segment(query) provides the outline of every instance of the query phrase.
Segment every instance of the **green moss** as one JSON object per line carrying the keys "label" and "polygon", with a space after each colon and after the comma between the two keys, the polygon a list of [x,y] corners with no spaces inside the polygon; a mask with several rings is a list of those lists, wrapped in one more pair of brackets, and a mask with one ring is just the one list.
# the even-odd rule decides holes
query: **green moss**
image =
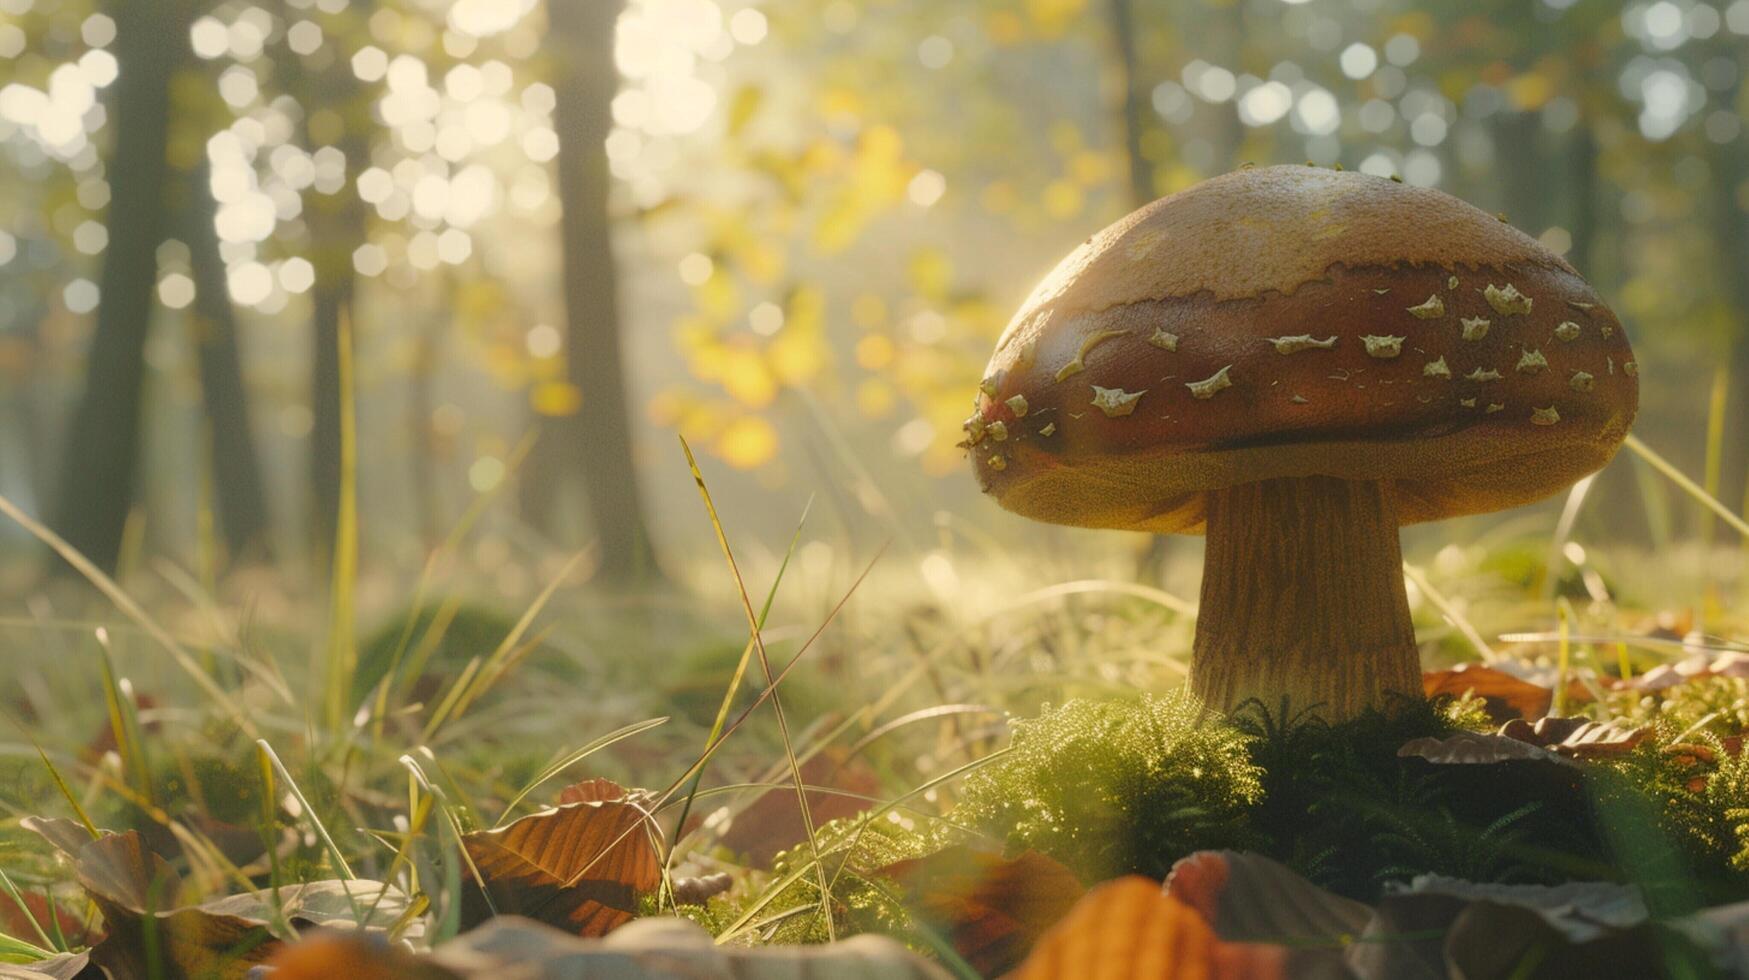
{"label": "green moss", "polygon": [[[883,817],[868,820],[849,818],[828,822],[817,829],[816,838],[832,890],[831,912],[839,935],[868,931],[902,934],[909,917],[884,881],[871,873],[895,862],[926,855],[950,842],[951,832],[915,830]],[[828,939],[810,845],[805,843],[775,856],[772,868],[774,886],[793,874],[797,878],[785,885],[759,910],[755,920],[771,924],[762,934],[766,941],[782,944],[824,942]]]}
{"label": "green moss", "polygon": [[1015,725],[1011,752],[968,778],[952,820],[1004,840],[1011,851],[1033,848],[1057,858],[1089,882],[1131,872],[1161,877],[1184,855],[1200,849],[1243,848],[1267,853],[1336,892],[1367,900],[1376,898],[1385,883],[1431,872],[1473,880],[1548,883],[1579,879],[1692,882],[1694,867],[1714,876],[1735,854],[1749,868],[1749,764],[1722,767],[1696,790],[1671,757],[1650,749],[1635,757],[1644,772],[1602,765],[1582,769],[1529,761],[1441,766],[1397,754],[1406,741],[1486,726],[1473,703],[1412,701],[1335,726],[1281,705],[1274,713],[1253,704],[1226,722],[1204,718],[1194,701],[1181,697],[1111,702],[1073,701]]}
{"label": "green moss", "polygon": [[1749,731],[1749,680],[1730,677],[1706,677],[1692,679],[1654,694],[1628,690],[1611,693],[1607,706],[1611,715],[1635,724],[1660,724],[1675,734],[1699,726],[1719,735],[1735,735]]}
{"label": "green moss", "polygon": [[1070,701],[1032,720],[1015,722],[1010,754],[969,776],[952,820],[977,828],[1005,841],[1010,851],[1035,849],[1059,859],[1085,879],[1097,880],[1131,872],[1163,877],[1177,859],[1199,849],[1253,847],[1259,840],[1245,816],[1263,796],[1262,773],[1248,755],[1249,737],[1228,726],[1201,722],[1202,707],[1185,694],[1130,702]]}

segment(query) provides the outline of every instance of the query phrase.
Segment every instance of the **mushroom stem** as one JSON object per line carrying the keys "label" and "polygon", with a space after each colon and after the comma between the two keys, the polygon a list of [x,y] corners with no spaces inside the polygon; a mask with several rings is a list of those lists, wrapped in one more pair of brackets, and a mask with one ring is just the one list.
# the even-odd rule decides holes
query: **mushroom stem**
{"label": "mushroom stem", "polygon": [[1394,498],[1389,484],[1322,477],[1276,479],[1212,492],[1207,495],[1207,548],[1191,675],[1192,689],[1212,708],[1230,712],[1254,697],[1272,714],[1281,711],[1284,696],[1292,716],[1311,709],[1330,722],[1348,719],[1373,708],[1388,709],[1399,697],[1422,698],[1418,653],[1404,587]]}

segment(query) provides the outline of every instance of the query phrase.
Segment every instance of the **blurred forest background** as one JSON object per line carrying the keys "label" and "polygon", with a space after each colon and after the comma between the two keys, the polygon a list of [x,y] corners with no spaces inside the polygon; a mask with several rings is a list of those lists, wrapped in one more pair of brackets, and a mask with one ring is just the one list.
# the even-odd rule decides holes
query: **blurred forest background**
{"label": "blurred forest background", "polygon": [[[1017,542],[1022,526],[979,500],[955,442],[985,358],[1010,312],[1061,254],[1134,206],[1249,161],[1332,164],[1440,187],[1496,212],[1568,257],[1622,314],[1645,369],[1640,434],[1735,508],[1749,493],[1749,0],[224,0],[0,0],[0,492],[107,569],[156,556],[218,580],[226,568],[267,562],[320,588],[336,526],[356,521],[366,572],[414,568],[484,494],[493,497],[468,558],[507,597],[539,587],[553,555],[592,541],[600,577],[614,584],[716,558],[674,431],[696,447],[733,531],[780,549],[806,499],[818,494],[810,533],[864,553],[889,536],[927,553],[946,516]],[[1671,491],[1624,459],[1607,473],[1585,518],[1622,542],[1667,544],[1691,511],[1644,504]],[[21,584],[43,566],[44,549],[10,521],[0,528],[0,575]],[[357,514],[343,492],[349,415],[356,420]]]}

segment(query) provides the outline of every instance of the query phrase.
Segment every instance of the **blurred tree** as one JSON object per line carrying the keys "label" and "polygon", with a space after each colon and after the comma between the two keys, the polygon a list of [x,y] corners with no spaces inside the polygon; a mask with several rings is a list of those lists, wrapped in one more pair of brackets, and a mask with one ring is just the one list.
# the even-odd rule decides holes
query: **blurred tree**
{"label": "blurred tree", "polygon": [[226,271],[214,225],[216,206],[211,189],[210,170],[203,149],[197,165],[182,181],[182,193],[171,196],[180,208],[196,291],[192,318],[206,418],[208,456],[211,461],[215,508],[231,558],[266,556],[270,523],[251,423],[248,394],[243,380],[236,313],[228,295]]}
{"label": "blurred tree", "polygon": [[552,0],[547,8],[556,60],[554,125],[559,138],[558,187],[563,206],[562,235],[568,378],[582,396],[582,409],[555,425],[568,445],[561,449],[579,466],[600,551],[600,569],[608,581],[648,577],[658,572],[644,517],[632,451],[628,399],[621,348],[616,274],[609,211],[610,176],[604,143],[612,124],[610,105],[619,85],[614,58],[614,30],[622,5],[621,0]]}
{"label": "blurred tree", "polygon": [[1152,162],[1148,160],[1143,150],[1143,136],[1147,128],[1147,101],[1145,97],[1145,81],[1138,61],[1134,0],[1107,0],[1113,43],[1118,55],[1116,66],[1118,71],[1121,96],[1120,116],[1128,174],[1131,204],[1137,208],[1159,197]]}
{"label": "blurred tree", "polygon": [[187,42],[191,11],[187,0],[115,0],[112,8],[115,25],[114,52],[123,81],[115,87],[114,138],[106,169],[110,183],[107,244],[100,281],[101,299],[86,368],[86,385],[67,439],[53,526],[68,542],[101,568],[113,570],[119,556],[124,527],[133,502],[140,453],[141,407],[145,377],[144,349],[153,307],[157,249],[167,225],[165,199],[171,80]]}
{"label": "blurred tree", "polygon": [[[1733,385],[1731,414],[1725,436],[1720,493],[1723,500],[1749,514],[1749,151],[1741,134],[1729,141],[1705,139],[1710,198],[1707,203],[1716,263],[1715,277],[1725,295],[1718,297],[1725,307],[1730,349],[1730,379]],[[1741,119],[1749,112],[1749,90],[1742,82],[1749,65],[1743,40],[1722,33],[1718,41],[1704,48],[1719,64],[1730,66],[1729,81],[1717,95],[1721,105]]]}
{"label": "blurred tree", "polygon": [[341,393],[339,366],[342,321],[352,322],[356,283],[354,250],[368,241],[368,214],[351,185],[359,170],[368,164],[372,123],[369,93],[354,74],[351,61],[361,38],[368,37],[367,21],[375,5],[371,0],[358,0],[331,13],[322,14],[320,21],[326,42],[305,56],[285,48],[275,62],[284,68],[284,87],[303,107],[303,138],[309,153],[331,146],[342,154],[347,178],[339,192],[308,195],[305,210],[315,277],[311,292],[311,358],[310,395],[312,422],[309,451],[311,541],[319,554],[332,546],[340,500]]}

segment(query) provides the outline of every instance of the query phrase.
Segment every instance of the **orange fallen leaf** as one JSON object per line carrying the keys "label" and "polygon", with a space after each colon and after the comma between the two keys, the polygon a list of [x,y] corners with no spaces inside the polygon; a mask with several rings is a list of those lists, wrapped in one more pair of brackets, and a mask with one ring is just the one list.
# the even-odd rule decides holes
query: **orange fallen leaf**
{"label": "orange fallen leaf", "polygon": [[1083,894],[1082,886],[1069,870],[1055,860],[1029,851],[1010,861],[993,852],[957,845],[924,857],[897,862],[876,872],[895,881],[903,904],[928,927],[942,934],[962,958],[984,976],[998,975],[1015,966],[1050,927],[1062,918]]}
{"label": "orange fallen leaf", "polygon": [[1430,698],[1439,695],[1461,696],[1470,692],[1483,699],[1494,723],[1503,723],[1514,718],[1535,719],[1546,715],[1552,701],[1552,692],[1548,689],[1521,679],[1498,669],[1470,664],[1464,664],[1448,670],[1423,673],[1423,693]]}
{"label": "orange fallen leaf", "polygon": [[1290,976],[1289,951],[1286,947],[1222,942],[1194,907],[1164,893],[1159,883],[1143,877],[1129,876],[1100,885],[1087,893],[1041,940],[1011,978],[1015,980],[1055,980],[1072,977],[1082,980],[1156,980],[1171,977],[1196,977],[1205,980],[1285,980]]}
{"label": "orange fallen leaf", "polygon": [[494,913],[526,916],[584,937],[604,935],[633,918],[639,895],[657,889],[662,873],[650,835],[655,832],[648,813],[621,790],[616,798],[606,786],[595,785],[585,792],[600,797],[593,801],[570,803],[524,817],[501,829],[466,833],[461,840],[479,875],[481,888],[465,891],[463,913],[466,925],[478,924]]}
{"label": "orange fallen leaf", "polygon": [[349,980],[455,980],[458,975],[424,957],[416,956],[377,937],[352,933],[328,931],[316,933],[298,942],[284,945],[266,964],[273,980],[332,980],[343,977]]}

